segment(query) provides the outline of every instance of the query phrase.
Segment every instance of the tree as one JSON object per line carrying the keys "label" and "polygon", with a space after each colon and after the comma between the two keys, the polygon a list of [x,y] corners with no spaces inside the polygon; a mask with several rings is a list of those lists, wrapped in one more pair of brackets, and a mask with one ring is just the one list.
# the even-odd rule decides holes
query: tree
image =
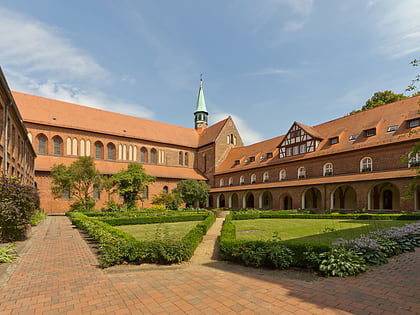
{"label": "tree", "polygon": [[70,199],[76,202],[71,206],[74,208],[79,208],[85,210],[90,210],[94,208],[96,202],[92,197],[93,189],[94,185],[100,185],[101,179],[99,172],[96,168],[93,159],[90,157],[80,157],[68,167],[63,164],[53,165],[51,174],[53,181],[52,191],[56,199],[62,197],[63,193],[69,193]]}
{"label": "tree", "polygon": [[157,195],[154,195],[152,199],[152,204],[155,205],[159,205],[163,206],[167,209],[174,210],[178,210],[179,207],[182,202],[182,201],[179,195],[174,193],[168,193],[162,192]]}
{"label": "tree", "polygon": [[121,171],[113,175],[113,181],[116,186],[116,190],[124,197],[124,204],[126,204],[128,208],[136,208],[136,200],[141,199],[139,193],[145,190],[147,185],[153,183],[156,179],[146,173],[142,165],[138,163],[129,163],[128,168]]}
{"label": "tree", "polygon": [[375,92],[373,96],[369,99],[365,103],[360,110],[355,110],[349,113],[350,115],[363,111],[380,106],[386,104],[398,101],[406,98],[408,97],[402,94],[396,94],[389,90],[385,90],[387,91],[379,92]]}
{"label": "tree", "polygon": [[193,206],[197,203],[203,203],[207,200],[210,189],[210,187],[207,183],[203,181],[199,181],[192,179],[185,179],[187,180],[182,180],[178,182],[177,186],[174,190],[175,193],[179,195],[181,199],[185,202],[187,206]]}

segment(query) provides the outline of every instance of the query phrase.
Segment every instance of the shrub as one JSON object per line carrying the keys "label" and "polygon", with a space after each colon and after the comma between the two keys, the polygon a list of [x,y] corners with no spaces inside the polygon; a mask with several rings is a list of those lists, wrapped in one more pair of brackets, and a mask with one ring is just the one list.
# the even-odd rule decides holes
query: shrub
{"label": "shrub", "polygon": [[5,241],[13,241],[23,236],[24,236],[27,226],[30,222],[31,217],[37,208],[39,208],[39,198],[34,188],[30,186],[22,185],[14,178],[0,177],[0,224],[1,238]]}
{"label": "shrub", "polygon": [[379,265],[383,264],[387,262],[385,254],[381,251],[381,247],[376,240],[368,236],[362,235],[358,238],[350,240],[346,240],[340,239],[333,244],[337,246],[342,246],[353,251],[365,260],[366,263],[370,265]]}
{"label": "shrub", "polygon": [[333,276],[344,277],[353,276],[366,271],[367,267],[363,259],[352,250],[341,246],[340,247],[332,248],[330,251],[320,254],[321,262],[319,269],[325,276]]}
{"label": "shrub", "polygon": [[0,263],[11,263],[17,256],[16,252],[14,248],[14,244],[8,244],[8,245],[1,247],[0,248]]}
{"label": "shrub", "polygon": [[180,222],[191,221],[202,221],[208,216],[204,214],[194,214],[192,215],[168,216],[154,216],[142,217],[144,216],[138,217],[122,217],[114,218],[104,217],[98,218],[102,221],[112,226],[125,225],[151,224],[158,223]]}
{"label": "shrub", "polygon": [[31,217],[30,222],[30,224],[33,226],[40,224],[46,217],[47,219],[47,214],[43,213],[38,210],[37,209]]}

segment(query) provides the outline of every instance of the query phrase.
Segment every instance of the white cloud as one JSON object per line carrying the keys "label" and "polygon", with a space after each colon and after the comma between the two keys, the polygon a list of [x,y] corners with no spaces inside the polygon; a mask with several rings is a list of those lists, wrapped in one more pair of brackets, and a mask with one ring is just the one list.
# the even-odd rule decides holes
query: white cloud
{"label": "white cloud", "polygon": [[262,141],[263,139],[263,135],[257,131],[253,130],[245,121],[236,115],[229,114],[229,113],[220,112],[211,115],[211,119],[210,120],[211,124],[213,124],[217,122],[227,118],[229,116],[231,116],[238,130],[245,145],[247,145]]}
{"label": "white cloud", "polygon": [[420,51],[420,42],[418,39],[420,36],[420,6],[418,0],[406,0],[402,1],[385,0],[381,1],[369,1],[368,6],[375,16],[374,23],[375,38],[377,43],[377,48],[380,53],[384,53],[392,58],[400,58]]}
{"label": "white cloud", "polygon": [[252,74],[255,75],[270,75],[285,74],[291,72],[288,70],[286,70],[278,68],[267,68],[260,70]]}

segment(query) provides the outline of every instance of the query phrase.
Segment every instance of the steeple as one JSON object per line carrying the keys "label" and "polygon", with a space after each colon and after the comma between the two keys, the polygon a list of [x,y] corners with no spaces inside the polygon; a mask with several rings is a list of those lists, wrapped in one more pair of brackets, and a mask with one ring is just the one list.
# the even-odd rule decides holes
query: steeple
{"label": "steeple", "polygon": [[200,85],[199,89],[197,102],[196,107],[194,114],[195,118],[194,123],[195,121],[195,129],[203,129],[207,127],[208,115],[208,114],[205,102],[203,88],[202,82],[202,78],[200,78]]}

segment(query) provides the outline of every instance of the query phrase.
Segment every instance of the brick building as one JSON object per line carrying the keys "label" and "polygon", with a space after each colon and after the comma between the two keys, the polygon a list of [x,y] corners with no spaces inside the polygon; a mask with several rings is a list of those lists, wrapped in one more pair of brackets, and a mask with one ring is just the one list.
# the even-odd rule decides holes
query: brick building
{"label": "brick building", "polygon": [[[208,207],[215,207],[273,209],[338,209],[403,210],[420,210],[420,189],[416,191],[414,198],[402,199],[416,173],[415,166],[419,165],[419,158],[406,162],[401,161],[401,156],[406,156],[419,137],[414,131],[419,131],[420,117],[418,113],[420,97],[414,97],[334,120],[312,127],[297,122],[293,123],[287,134],[247,146],[243,145],[240,135],[231,117],[207,127],[208,114],[201,81],[193,120],[196,128],[186,128],[16,92],[13,95],[20,110],[30,138],[38,155],[35,165],[35,176],[41,199],[41,206],[48,212],[63,212],[68,210],[69,202],[65,196],[61,199],[54,199],[51,193],[50,171],[53,164],[63,163],[69,165],[79,156],[92,156],[100,173],[113,174],[124,168],[132,161],[143,163],[148,174],[156,177],[157,181],[144,192],[144,206],[150,206],[150,196],[163,191],[171,191],[179,180],[188,178],[207,180],[212,187]],[[104,192],[95,191],[95,197],[100,208],[109,199]]]}
{"label": "brick building", "polygon": [[0,155],[0,174],[10,177],[15,177],[19,179],[20,183],[30,185],[34,185],[34,162],[36,155],[27,135],[28,133],[22,121],[22,119],[1,68],[0,69]]}

